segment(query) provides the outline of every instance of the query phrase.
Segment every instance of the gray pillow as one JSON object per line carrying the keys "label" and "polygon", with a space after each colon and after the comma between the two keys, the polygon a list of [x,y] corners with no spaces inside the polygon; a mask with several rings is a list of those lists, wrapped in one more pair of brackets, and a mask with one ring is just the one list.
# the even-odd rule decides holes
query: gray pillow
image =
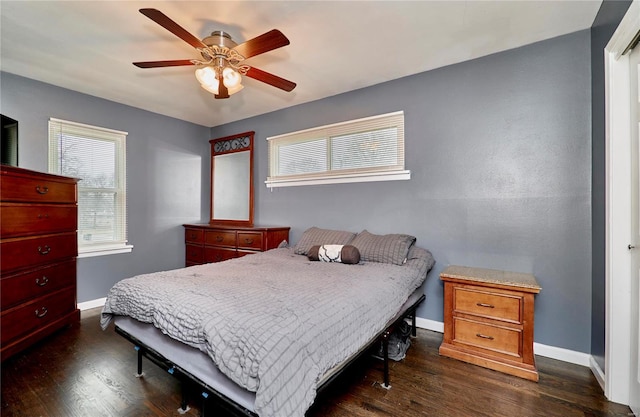
{"label": "gray pillow", "polygon": [[369,233],[366,229],[360,232],[350,244],[356,247],[360,253],[361,261],[389,263],[401,265],[405,263],[409,250],[416,240],[414,236],[403,234],[397,234],[377,235]]}
{"label": "gray pillow", "polygon": [[312,246],[318,245],[331,244],[345,245],[350,243],[356,235],[356,234],[352,232],[326,229],[322,229],[317,227],[312,227],[304,231],[300,239],[296,244],[294,248],[294,253],[303,255],[307,255]]}

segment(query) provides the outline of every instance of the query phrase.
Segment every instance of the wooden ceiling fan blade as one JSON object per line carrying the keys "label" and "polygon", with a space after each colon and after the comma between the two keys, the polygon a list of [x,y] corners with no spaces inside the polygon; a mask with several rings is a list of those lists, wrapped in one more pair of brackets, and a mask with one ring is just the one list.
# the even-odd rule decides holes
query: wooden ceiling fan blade
{"label": "wooden ceiling fan blade", "polygon": [[270,31],[249,40],[232,48],[246,59],[290,44],[288,38],[277,29],[274,29]]}
{"label": "wooden ceiling fan blade", "polygon": [[293,82],[254,67],[250,67],[250,69],[246,72],[246,76],[268,84],[281,89],[288,92],[292,91],[296,86],[297,84]]}
{"label": "wooden ceiling fan blade", "polygon": [[153,61],[139,62],[135,62],[132,64],[140,68],[152,68],[163,67],[182,66],[195,65],[192,61],[188,59],[181,60],[175,60]]}
{"label": "wooden ceiling fan blade", "polygon": [[156,9],[150,8],[143,8],[138,11],[143,14],[181,39],[188,43],[195,48],[206,48],[206,45],[199,39],[187,31],[163,13]]}

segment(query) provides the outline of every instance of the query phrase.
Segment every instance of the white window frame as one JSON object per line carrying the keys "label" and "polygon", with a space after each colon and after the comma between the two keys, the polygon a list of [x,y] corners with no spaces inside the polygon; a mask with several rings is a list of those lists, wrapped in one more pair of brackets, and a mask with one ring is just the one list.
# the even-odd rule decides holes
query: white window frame
{"label": "white window frame", "polygon": [[[271,137],[267,137],[269,152],[269,172],[265,184],[269,188],[309,185],[362,182],[400,180],[410,180],[410,171],[405,169],[404,162],[404,111],[398,111],[390,113],[318,127]],[[280,146],[299,144],[309,141],[324,140],[329,153],[331,146],[331,138],[364,132],[386,129],[394,127],[397,131],[396,143],[397,149],[397,161],[392,166],[359,168],[347,170],[332,170],[330,166],[324,171],[312,174],[278,175],[278,151]]]}
{"label": "white window frame", "polygon": [[[50,173],[60,174],[59,145],[58,137],[61,131],[67,130],[80,137],[85,136],[89,139],[115,143],[116,173],[116,184],[113,190],[118,198],[117,208],[121,211],[116,216],[117,223],[114,228],[117,236],[115,240],[107,242],[85,243],[80,230],[78,232],[78,258],[131,252],[133,247],[127,241],[127,214],[126,209],[127,205],[126,194],[126,138],[129,133],[121,131],[53,118],[49,118],[49,164],[48,169]],[[81,179],[78,183],[78,195],[84,189]],[[85,188],[92,191],[96,188]]]}

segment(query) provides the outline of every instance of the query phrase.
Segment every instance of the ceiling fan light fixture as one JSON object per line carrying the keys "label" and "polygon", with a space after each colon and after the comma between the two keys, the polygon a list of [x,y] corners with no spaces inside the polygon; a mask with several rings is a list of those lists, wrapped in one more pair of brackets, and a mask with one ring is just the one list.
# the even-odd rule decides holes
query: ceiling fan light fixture
{"label": "ceiling fan light fixture", "polygon": [[[207,67],[200,68],[195,71],[195,75],[202,88],[215,95],[219,95],[219,81],[214,68],[210,66],[205,66]],[[244,87],[241,83],[241,77],[238,72],[227,66],[223,71],[223,84],[227,87],[229,95],[235,94],[237,92],[241,91]]]}
{"label": "ceiling fan light fixture", "polygon": [[222,72],[224,85],[228,88],[231,89],[241,84],[242,79],[240,74],[231,67],[226,67]]}

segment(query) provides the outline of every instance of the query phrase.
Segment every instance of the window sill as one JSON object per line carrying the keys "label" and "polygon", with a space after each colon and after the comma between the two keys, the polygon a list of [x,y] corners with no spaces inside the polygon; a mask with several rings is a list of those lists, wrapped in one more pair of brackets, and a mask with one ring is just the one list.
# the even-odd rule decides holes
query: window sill
{"label": "window sill", "polygon": [[283,179],[269,180],[265,181],[267,188],[271,188],[310,185],[331,184],[362,182],[386,181],[401,180],[409,180],[411,177],[411,172],[408,170],[404,170],[398,171],[380,173],[380,172],[373,173],[347,174],[338,176],[334,176],[326,178],[290,179]]}
{"label": "window sill", "polygon": [[121,244],[116,245],[105,245],[96,247],[86,248],[79,248],[78,258],[83,258],[99,256],[117,254],[128,253],[132,252],[133,245]]}

